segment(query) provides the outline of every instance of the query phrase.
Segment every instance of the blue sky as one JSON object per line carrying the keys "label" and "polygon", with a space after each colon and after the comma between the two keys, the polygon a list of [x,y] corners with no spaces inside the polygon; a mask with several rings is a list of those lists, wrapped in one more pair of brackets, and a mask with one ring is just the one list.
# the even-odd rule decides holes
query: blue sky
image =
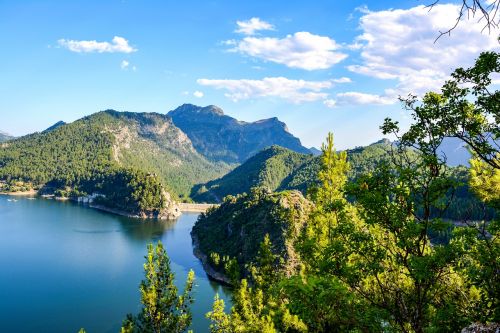
{"label": "blue sky", "polygon": [[379,127],[385,117],[393,117],[407,125],[408,116],[397,101],[397,96],[437,89],[454,67],[470,65],[481,50],[498,49],[497,32],[482,34],[480,24],[461,24],[452,35],[433,42],[439,32],[452,25],[458,7],[451,2],[443,2],[430,12],[422,7],[424,1],[166,1],[0,1],[0,114],[0,130],[19,135],[42,130],[60,120],[69,122],[106,108],[129,111],[165,113],[184,103],[220,106],[228,114],[241,120],[252,121],[276,116],[287,124],[291,132],[307,146],[319,146],[329,130],[333,131],[340,149],[368,144],[382,137]]}

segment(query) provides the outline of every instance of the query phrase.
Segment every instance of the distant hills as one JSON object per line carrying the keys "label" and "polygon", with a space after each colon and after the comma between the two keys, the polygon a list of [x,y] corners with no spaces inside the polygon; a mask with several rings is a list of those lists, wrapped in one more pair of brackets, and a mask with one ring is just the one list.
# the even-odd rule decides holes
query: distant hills
{"label": "distant hills", "polygon": [[43,131],[12,140],[0,147],[0,180],[13,179],[20,179],[40,186],[57,180],[58,184],[73,184],[78,180],[87,179],[98,170],[103,170],[111,167],[130,168],[157,175],[166,188],[173,196],[183,200],[188,198],[194,185],[222,177],[235,166],[266,147],[282,144],[295,150],[308,153],[310,151],[301,145],[299,140],[287,131],[286,125],[275,118],[249,123],[239,121],[223,114],[222,110],[215,106],[200,107],[194,105],[186,104],[167,114],[123,112],[112,110],[101,111],[68,124],[60,121]]}
{"label": "distant hills", "polygon": [[13,136],[7,133],[0,131],[0,142],[4,142],[10,140],[14,138]]}
{"label": "distant hills", "polygon": [[57,122],[53,125],[49,127],[45,130],[42,132],[48,132],[56,129],[64,125],[66,125],[66,122],[62,121],[59,121]]}
{"label": "distant hills", "polygon": [[261,186],[266,187],[272,191],[280,189],[289,188],[286,184],[290,175],[300,169],[305,163],[315,163],[315,158],[311,155],[302,154],[276,145],[264,149],[230,172],[221,178],[194,187],[191,196],[196,201],[217,202],[221,202],[224,197],[228,195],[234,195],[246,192],[248,193],[252,187]]}
{"label": "distant hills", "polygon": [[210,161],[196,151],[188,137],[174,125],[168,116],[155,113],[136,113],[105,110],[68,124],[59,123],[40,133],[36,133],[8,142],[7,147],[0,148],[0,179],[10,177],[18,178],[39,184],[43,184],[58,178],[66,182],[88,176],[96,169],[102,169],[111,165],[136,169],[155,174],[159,177],[167,189],[174,195],[182,198],[187,197],[194,183],[210,180],[223,175],[231,168],[225,164]]}
{"label": "distant hills", "polygon": [[449,137],[450,138],[445,138],[439,148],[441,157],[445,158],[448,165],[452,166],[456,166],[461,165],[468,166],[471,155],[467,149],[464,142],[457,138],[453,138]]}
{"label": "distant hills", "polygon": [[196,150],[210,160],[231,163],[242,163],[263,149],[272,145],[278,145],[289,149],[293,151],[307,154],[311,152],[301,144],[300,140],[289,132],[286,124],[275,118],[265,119],[253,122],[243,122],[224,114],[223,110],[213,105],[202,107],[190,104],[185,104],[168,113],[174,124],[187,134]]}

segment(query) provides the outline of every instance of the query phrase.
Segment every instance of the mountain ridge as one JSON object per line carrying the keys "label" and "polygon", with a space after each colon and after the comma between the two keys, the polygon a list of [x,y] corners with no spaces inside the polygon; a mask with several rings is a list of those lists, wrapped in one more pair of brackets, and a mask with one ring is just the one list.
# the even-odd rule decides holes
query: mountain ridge
{"label": "mountain ridge", "polygon": [[274,145],[278,145],[302,153],[309,153],[310,151],[302,145],[299,139],[290,133],[287,126],[276,117],[250,122],[241,121],[224,114],[221,108],[211,105],[203,107],[190,104],[184,104],[166,114],[172,118],[175,125],[188,135],[197,151],[211,160],[229,163],[241,163],[265,148]]}

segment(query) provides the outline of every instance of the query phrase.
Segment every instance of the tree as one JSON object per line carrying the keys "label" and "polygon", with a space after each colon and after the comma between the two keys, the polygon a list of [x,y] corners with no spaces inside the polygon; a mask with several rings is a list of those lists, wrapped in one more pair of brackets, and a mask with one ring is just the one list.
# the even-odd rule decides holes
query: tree
{"label": "tree", "polygon": [[148,245],[148,252],[144,266],[145,278],[140,284],[141,300],[143,307],[141,313],[135,317],[128,315],[123,324],[122,328],[122,332],[153,332],[155,333],[166,332],[170,333],[183,332],[191,325],[192,317],[189,306],[193,303],[192,291],[194,280],[194,271],[189,271],[184,291],[182,295],[178,295],[178,290],[174,283],[175,276],[170,267],[170,261],[160,241],[155,247],[152,243]]}
{"label": "tree", "polygon": [[[439,38],[444,35],[449,34],[456,28],[465,17],[469,19],[473,19],[477,18],[484,23],[483,31],[486,30],[491,34],[491,30],[497,29],[500,25],[500,15],[499,11],[500,7],[500,0],[462,0],[462,4],[457,18],[455,24],[446,31],[440,33]],[[427,7],[431,8],[440,2],[440,0],[436,0]]]}
{"label": "tree", "polygon": [[[425,138],[424,128],[430,131],[436,142],[445,137],[455,137],[465,142],[476,156],[495,169],[500,168],[500,160],[497,154],[500,148],[498,140],[500,136],[500,90],[492,91],[492,75],[500,73],[500,52],[482,52],[476,61],[474,66],[468,69],[458,68],[452,74],[452,79],[445,83],[440,94],[430,93],[425,96],[422,104],[415,96],[411,95],[402,100],[405,106],[412,114],[414,122],[402,139],[404,143],[410,145],[422,143]],[[445,155],[438,158],[445,159]]]}
{"label": "tree", "polygon": [[228,332],[241,333],[270,333],[291,331],[296,332],[303,332],[307,331],[305,324],[295,315],[291,314],[286,306],[287,300],[280,292],[281,288],[278,283],[285,278],[278,268],[279,264],[279,257],[273,253],[268,234],[266,235],[263,242],[261,242],[258,254],[254,262],[249,264],[251,287],[247,279],[242,279],[235,287],[233,298],[233,306],[229,315],[224,312],[224,302],[216,295],[213,306],[213,310],[206,315],[211,321],[210,329],[212,333],[224,333]]}
{"label": "tree", "polygon": [[[430,142],[439,143],[446,137],[454,137],[463,141],[474,155],[471,163],[469,185],[483,202],[498,210],[500,206],[500,140],[500,92],[492,88],[492,76],[500,72],[500,52],[482,52],[472,67],[467,69],[459,68],[452,74],[452,78],[444,84],[440,93],[428,93],[420,102],[415,95],[403,100],[407,109],[411,111],[414,121],[407,132],[401,138],[401,144],[406,146],[423,147],[422,152],[427,158],[432,158],[442,164],[446,161],[446,156],[440,155],[430,149]],[[481,297],[481,304],[476,312],[476,320],[487,321],[500,321],[500,224],[497,219],[489,223],[465,220],[470,229],[457,229],[457,239],[463,238],[463,247],[468,251],[462,259],[462,267],[470,278],[470,282],[479,290]],[[386,131],[397,128],[397,123],[387,119],[384,126]]]}

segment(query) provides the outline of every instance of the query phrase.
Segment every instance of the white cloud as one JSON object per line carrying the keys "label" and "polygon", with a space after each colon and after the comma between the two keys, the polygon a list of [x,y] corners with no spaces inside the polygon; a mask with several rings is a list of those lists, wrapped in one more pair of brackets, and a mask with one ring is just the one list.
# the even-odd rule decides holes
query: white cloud
{"label": "white cloud", "polygon": [[128,68],[129,64],[130,63],[126,60],[123,60],[120,65],[121,69],[125,70],[126,69]]}
{"label": "white cloud", "polygon": [[[409,93],[422,94],[430,90],[438,90],[456,67],[470,66],[481,51],[500,48],[496,39],[499,32],[481,33],[484,23],[473,20],[459,24],[457,28],[451,32],[451,36],[443,36],[435,42],[440,31],[446,31],[454,25],[459,9],[459,5],[447,4],[439,4],[430,9],[423,6],[419,6],[405,10],[401,9],[374,12],[366,10],[360,20],[360,27],[363,32],[356,40],[353,45],[360,44],[362,64],[347,66],[350,71],[380,79],[393,79],[398,81],[393,93],[404,95]],[[359,96],[359,100],[366,100]]]}
{"label": "white cloud", "polygon": [[[398,100],[396,96],[383,96],[379,95],[356,92],[345,92],[343,93],[338,93],[334,102],[338,105],[388,105],[396,103]],[[330,106],[327,105],[325,100],[325,105]]]}
{"label": "white cloud", "polygon": [[94,52],[101,53],[131,53],[137,51],[134,47],[130,46],[128,41],[124,37],[115,36],[112,40],[112,42],[98,42],[95,40],[81,40],[83,41],[61,39],[57,41],[59,45],[68,49],[73,52],[82,53],[90,53]]}
{"label": "white cloud", "polygon": [[297,32],[282,39],[267,37],[246,37],[238,41],[231,41],[232,45],[236,42],[235,46],[230,51],[236,52],[263,60],[286,65],[291,68],[297,68],[309,70],[327,69],[338,63],[347,57],[347,54],[335,51],[342,47],[329,37],[316,35],[306,32]]}
{"label": "white cloud", "polygon": [[247,35],[254,35],[257,31],[268,30],[274,30],[274,26],[268,22],[262,21],[260,18],[254,17],[249,20],[245,21],[237,21],[237,24],[238,28],[235,32]]}
{"label": "white cloud", "polygon": [[337,79],[332,79],[333,82],[338,83],[350,83],[353,81],[350,78],[346,77],[342,77]]}
{"label": "white cloud", "polygon": [[204,86],[209,86],[218,89],[227,90],[225,96],[236,102],[242,100],[254,98],[271,97],[278,97],[293,103],[299,103],[316,101],[325,99],[329,96],[324,90],[331,88],[335,85],[331,80],[323,81],[315,81],[293,80],[282,77],[267,77],[260,80],[238,79],[240,80],[222,79],[198,79],[197,83]]}
{"label": "white cloud", "polygon": [[323,103],[326,107],[330,108],[334,108],[335,107],[337,103],[336,100],[331,99],[327,99],[323,101]]}
{"label": "white cloud", "polygon": [[200,91],[195,91],[193,94],[194,97],[198,98],[202,98],[204,95],[204,93]]}

